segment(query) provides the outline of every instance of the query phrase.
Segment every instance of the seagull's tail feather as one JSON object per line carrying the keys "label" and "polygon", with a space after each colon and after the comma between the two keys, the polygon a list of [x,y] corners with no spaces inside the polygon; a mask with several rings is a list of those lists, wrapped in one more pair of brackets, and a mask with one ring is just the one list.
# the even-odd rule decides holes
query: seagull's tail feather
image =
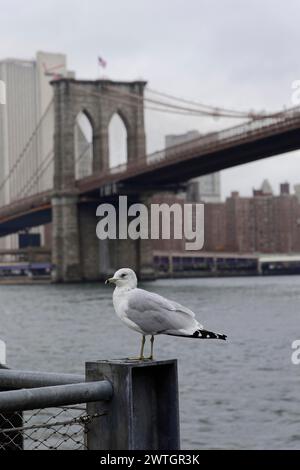
{"label": "seagull's tail feather", "polygon": [[227,335],[223,334],[219,334],[203,329],[197,329],[191,334],[187,332],[181,331],[183,332],[175,331],[170,331],[166,332],[166,334],[174,336],[179,336],[192,338],[207,339],[216,339],[225,340],[227,339]]}
{"label": "seagull's tail feather", "polygon": [[227,335],[223,334],[219,334],[203,329],[198,329],[200,330],[196,330],[192,336],[193,337],[205,339],[218,339],[225,340],[227,339]]}

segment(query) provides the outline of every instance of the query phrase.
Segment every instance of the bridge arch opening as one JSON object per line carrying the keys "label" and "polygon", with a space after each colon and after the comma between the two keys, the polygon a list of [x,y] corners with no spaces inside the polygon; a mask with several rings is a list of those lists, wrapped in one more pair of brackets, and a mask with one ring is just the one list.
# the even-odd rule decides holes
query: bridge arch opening
{"label": "bridge arch opening", "polygon": [[126,164],[128,159],[128,132],[127,127],[125,121],[119,112],[115,112],[112,116],[109,123],[108,130],[109,161],[109,168],[116,167],[120,165]]}
{"label": "bridge arch opening", "polygon": [[80,179],[92,175],[93,169],[93,127],[91,119],[86,111],[81,111],[77,116],[75,121],[74,128],[74,137],[75,159],[75,178]]}

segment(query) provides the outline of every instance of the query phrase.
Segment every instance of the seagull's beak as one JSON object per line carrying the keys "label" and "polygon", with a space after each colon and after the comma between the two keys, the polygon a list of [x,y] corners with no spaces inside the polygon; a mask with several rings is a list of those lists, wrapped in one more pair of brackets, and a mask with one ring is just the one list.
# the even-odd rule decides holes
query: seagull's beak
{"label": "seagull's beak", "polygon": [[109,284],[113,283],[113,285],[116,281],[116,279],[112,277],[113,278],[108,278],[105,282],[105,284]]}

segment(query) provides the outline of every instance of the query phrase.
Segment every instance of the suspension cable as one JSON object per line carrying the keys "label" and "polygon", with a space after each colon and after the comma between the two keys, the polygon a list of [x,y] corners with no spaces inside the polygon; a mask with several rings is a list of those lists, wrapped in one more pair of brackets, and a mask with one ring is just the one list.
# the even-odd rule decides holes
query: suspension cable
{"label": "suspension cable", "polygon": [[17,195],[16,198],[21,197],[27,188],[27,187],[29,184],[31,189],[33,183],[34,185],[36,180],[36,179],[40,177],[39,173],[43,166],[48,160],[49,158],[53,156],[53,149],[51,149],[46,155],[39,165],[35,170],[33,174],[31,175],[29,179],[21,189]]}
{"label": "suspension cable", "polygon": [[35,137],[37,132],[42,124],[52,105],[54,100],[52,99],[49,103],[43,114],[39,120],[34,130],[23,148],[21,152],[6,176],[2,181],[0,184],[0,192],[2,191],[6,184],[10,179],[12,175],[15,171],[17,168],[19,164],[27,153],[32,141]]}
{"label": "suspension cable", "polygon": [[[246,118],[246,116],[235,116],[216,113],[206,112],[208,111],[202,111],[192,108],[183,107],[162,102],[155,100],[158,106],[153,106],[145,105],[144,109],[152,111],[156,111],[166,113],[182,115],[197,116],[227,117],[232,118],[232,117],[240,119],[242,118]],[[142,103],[141,104],[133,102],[127,99],[120,99],[113,91],[109,91],[110,95],[104,94],[97,92],[91,92],[88,94],[105,100],[115,102],[119,104],[123,104],[127,106],[136,107],[136,108],[141,107]],[[139,100],[148,102],[149,100],[138,97]],[[132,94],[133,99],[137,99],[137,95]],[[86,96],[84,91],[82,88],[82,96]]]}
{"label": "suspension cable", "polygon": [[147,87],[146,90],[147,92],[170,99],[180,102],[193,105],[208,110],[212,110],[216,112],[221,111],[223,111],[227,113],[231,113],[235,115],[242,116],[249,116],[249,113],[244,111],[239,111],[227,108],[213,106],[211,105],[207,105],[196,101],[183,98],[179,97],[163,92],[158,91]]}
{"label": "suspension cable", "polygon": [[[132,99],[142,104],[148,102],[157,106],[144,105],[145,110],[146,109],[162,112],[170,112],[174,114],[197,116],[220,117],[239,119],[263,119],[271,117],[277,117],[284,114],[282,111],[271,113],[240,112],[223,108],[217,108],[206,105],[202,105],[196,102],[174,97],[171,95],[159,92],[154,92],[164,95],[169,98],[175,99],[194,106],[200,106],[208,108],[206,109],[193,108],[185,106],[180,106],[176,104],[145,97],[143,97],[135,93],[122,91],[108,85],[104,86],[112,96],[99,92],[90,92],[89,94],[103,99],[115,101],[128,105],[137,107],[140,105],[133,102]],[[82,88],[82,93],[86,93],[84,88]],[[122,101],[118,96],[118,95],[122,96]]]}
{"label": "suspension cable", "polygon": [[[45,166],[37,177],[36,179],[40,179],[44,174],[53,162],[53,158],[51,158],[48,162],[46,166]],[[35,182],[36,181],[33,181],[25,193],[24,196],[25,198],[30,192],[32,187],[34,186]]]}

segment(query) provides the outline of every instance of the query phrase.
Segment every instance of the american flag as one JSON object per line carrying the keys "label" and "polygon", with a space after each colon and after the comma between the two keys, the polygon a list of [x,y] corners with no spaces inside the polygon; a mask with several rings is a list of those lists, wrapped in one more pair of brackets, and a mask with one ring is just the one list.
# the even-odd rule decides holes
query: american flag
{"label": "american flag", "polygon": [[105,68],[107,65],[107,63],[102,57],[98,56],[98,62],[101,67]]}

